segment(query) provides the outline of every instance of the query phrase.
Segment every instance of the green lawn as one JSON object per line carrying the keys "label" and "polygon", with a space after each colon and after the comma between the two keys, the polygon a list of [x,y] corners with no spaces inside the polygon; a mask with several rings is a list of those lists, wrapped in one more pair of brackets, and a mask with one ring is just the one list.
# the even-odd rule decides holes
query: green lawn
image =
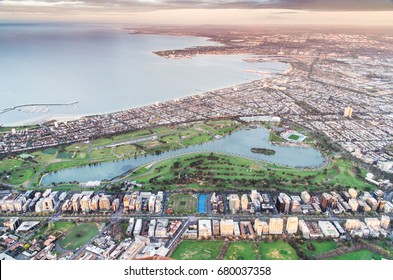
{"label": "green lawn", "polygon": [[275,133],[274,132],[270,132],[269,137],[269,141],[274,142],[286,142],[286,141]]}
{"label": "green lawn", "polygon": [[120,226],[121,224],[121,231],[123,235],[125,235],[128,227],[129,225],[129,223],[127,222],[121,222]]}
{"label": "green lawn", "polygon": [[[15,159],[4,159],[0,161],[0,180],[13,185],[18,185],[22,184],[28,180],[30,180],[34,174],[34,170],[33,168],[34,164],[29,162],[24,162],[23,160]],[[8,180],[5,176],[9,176]]]}
{"label": "green lawn", "polygon": [[57,171],[62,169],[80,166],[90,164],[103,162],[103,160],[99,160],[79,159],[74,159],[72,160],[64,161],[53,163],[50,164],[46,167],[45,172],[46,173]]}
{"label": "green lawn", "polygon": [[381,255],[377,254],[365,249],[362,250],[354,251],[330,258],[328,259],[331,260],[380,260],[384,258]]}
{"label": "green lawn", "polygon": [[73,155],[73,153],[71,152],[60,152],[57,154],[57,158],[60,159],[71,159]]}
{"label": "green lawn", "polygon": [[[170,129],[167,127],[159,127],[148,130],[144,130],[132,132],[105,138],[95,139],[90,144],[82,143],[76,143],[64,148],[65,152],[56,153],[60,150],[56,148],[51,148],[40,151],[34,153],[40,165],[47,165],[45,169],[46,173],[60,170],[66,168],[74,167],[99,162],[116,160],[120,158],[131,158],[136,155],[140,156],[142,153],[153,154],[157,152],[162,152],[208,141],[212,139],[213,135],[223,132],[222,129],[228,129],[231,131],[240,126],[231,121],[227,123],[224,122],[215,129],[201,122],[191,124],[174,129]],[[157,141],[147,141],[138,143],[138,145],[123,145],[112,148],[93,149],[95,148],[116,143],[120,143],[131,140],[152,135],[153,134],[170,134],[172,135],[163,137],[163,142],[168,140],[168,144]],[[181,141],[179,135],[187,137]],[[76,150],[77,153],[75,158],[71,158]],[[136,146],[144,147],[142,150]],[[215,125],[214,120],[211,125]],[[231,125],[227,127],[223,124]]]}
{"label": "green lawn", "polygon": [[22,165],[23,163],[23,161],[22,160],[14,159],[2,159],[4,160],[0,160],[0,173],[9,171],[15,169],[16,169]]}
{"label": "green lawn", "polygon": [[288,138],[289,139],[296,141],[301,137],[295,134],[291,134]]}
{"label": "green lawn", "polygon": [[60,242],[60,246],[65,249],[68,250],[74,250],[82,246],[92,239],[98,232],[98,228],[97,228],[96,224],[90,223],[85,223],[77,226],[68,231],[65,236]]}
{"label": "green lawn", "polygon": [[[336,242],[332,241],[307,241],[303,243],[305,244],[300,245],[300,247],[306,255],[310,257],[322,254],[335,249],[338,248],[338,244]],[[315,247],[315,251],[309,250],[307,247],[308,244],[312,243]]]}
{"label": "green lawn", "polygon": [[171,256],[171,258],[182,260],[213,260],[217,259],[217,258],[220,253],[224,243],[223,241],[200,241],[182,240],[174,252]]}
{"label": "green lawn", "polygon": [[54,227],[53,229],[47,232],[48,226],[46,226],[43,231],[44,232],[46,232],[46,234],[53,234],[59,231],[60,231],[66,234],[68,231],[76,227],[77,225],[73,222],[55,222],[53,223]]}
{"label": "green lawn", "polygon": [[57,153],[59,149],[57,148],[48,148],[42,151],[42,152],[49,155],[53,155]]}
{"label": "green lawn", "polygon": [[54,154],[46,153],[44,152],[46,151],[36,151],[32,154],[36,157],[34,158],[38,163],[39,165],[43,165],[47,164],[55,159],[56,151]]}
{"label": "green lawn", "polygon": [[98,149],[95,149],[90,152],[90,155],[92,159],[107,158],[115,159],[115,158],[112,153],[112,148],[102,148]]}
{"label": "green lawn", "polygon": [[56,222],[54,223],[55,227],[55,231],[62,231],[63,233],[66,232],[71,229],[75,227],[77,225],[73,222]]}
{"label": "green lawn", "polygon": [[[363,178],[366,172],[363,168],[356,168],[350,160],[336,156],[325,170],[305,170],[285,167],[238,157],[214,153],[213,158],[208,153],[183,156],[160,162],[149,170],[141,168],[127,178],[143,183],[145,189],[157,188],[174,189],[182,188],[211,190],[238,189],[246,190],[263,187],[291,191],[300,191],[304,190],[313,191],[331,188],[342,189],[353,187],[359,190],[372,190],[376,187],[368,183]],[[25,184],[34,177],[34,169],[43,174],[67,168],[133,157],[143,153],[152,154],[161,152],[207,141],[211,139],[216,135],[222,135],[233,131],[239,128],[239,124],[231,120],[199,122],[169,128],[165,126],[123,134],[111,137],[94,140],[90,143],[76,143],[65,148],[65,152],[61,152],[56,148],[51,148],[33,153],[38,164],[28,163],[13,159],[5,159],[1,161],[0,172],[11,172],[9,179],[3,181],[16,185]],[[161,141],[148,141],[134,145],[125,145],[114,148],[92,149],[96,147],[152,135],[153,134],[169,134],[162,137]],[[40,177],[38,175],[32,185],[38,185]],[[174,167],[175,162],[180,162],[180,166]],[[271,137],[278,137],[275,133],[270,133]]]}
{"label": "green lawn", "polygon": [[[192,176],[201,170],[206,174],[205,177],[226,178],[237,178],[241,179],[242,177],[251,178],[259,175],[252,172],[254,170],[263,170],[261,166],[251,160],[240,158],[239,157],[216,154],[212,156],[209,153],[205,154],[195,154],[193,155],[181,156],[158,163],[153,172],[147,176],[143,176],[143,169],[133,176],[138,175],[140,180],[147,183],[151,178],[158,177],[159,181],[172,180],[178,177],[178,172]],[[202,176],[195,176],[195,179],[202,179]],[[208,170],[209,174],[202,170]],[[179,164],[178,168],[175,164]]]}
{"label": "green lawn", "polygon": [[[6,159],[0,160],[0,174],[5,176],[10,175],[9,179],[2,179],[7,183],[15,185],[25,184],[32,179],[35,171],[40,175],[68,168],[114,160],[121,158],[130,158],[144,154],[152,154],[166,151],[204,142],[211,140],[214,135],[228,133],[238,128],[239,124],[237,122],[229,120],[223,120],[221,121],[197,122],[178,126],[171,128],[164,126],[143,130],[126,133],[120,135],[92,140],[90,143],[75,143],[68,146],[62,151],[58,148],[48,148],[40,151],[36,151],[31,154],[35,156],[34,160],[38,163],[29,162],[25,163],[21,160],[17,159]],[[112,148],[106,148],[94,150],[94,148],[106,145],[118,143],[149,136],[154,134],[159,135],[167,134],[171,136],[164,136],[162,141],[149,141],[138,143],[138,145],[124,145]],[[40,179],[38,175],[36,179],[32,184],[37,186]],[[12,172],[7,175],[3,172]],[[185,139],[180,139],[182,135]],[[143,147],[142,151],[139,147]]]}
{"label": "green lawn", "polygon": [[274,242],[261,242],[259,245],[259,252],[262,260],[295,260],[299,259],[299,258],[295,251],[291,246],[291,245],[282,241],[278,241]]}
{"label": "green lawn", "polygon": [[113,140],[114,139],[108,138],[98,138],[100,139],[96,139],[92,141],[92,146],[96,147],[101,146],[109,145],[112,144]]}
{"label": "green lawn", "polygon": [[173,129],[169,128],[166,126],[162,126],[160,127],[152,128],[151,131],[152,129],[153,133],[160,134],[165,134],[172,133],[173,131]]}
{"label": "green lawn", "polygon": [[181,143],[185,146],[195,145],[201,143],[213,140],[213,137],[209,135],[196,135],[189,139],[182,140]]}
{"label": "green lawn", "polygon": [[[345,189],[353,187],[359,190],[371,190],[376,188],[362,179],[364,169],[357,169],[350,160],[338,157],[332,160],[329,166],[324,170],[305,170],[274,165],[234,156],[215,153],[211,156],[208,152],[204,154],[196,154],[181,156],[160,162],[152,168],[140,168],[130,177],[139,181],[147,186],[151,185],[171,188],[174,184],[184,188],[191,184],[199,183],[201,187],[210,186],[217,187],[225,185],[229,189],[248,189],[253,188],[252,183],[257,181],[271,187],[284,190],[293,191],[298,191],[307,190],[312,191],[326,189],[329,187],[341,187],[341,189]],[[188,181],[181,179],[187,177]]]}
{"label": "green lawn", "polygon": [[372,241],[371,242],[384,249],[388,251],[393,258],[393,242],[389,240],[374,240]]}
{"label": "green lawn", "polygon": [[33,177],[34,173],[34,170],[31,168],[23,168],[13,171],[8,180],[5,181],[8,183],[14,185],[18,185],[22,184]]}
{"label": "green lawn", "polygon": [[197,199],[195,196],[188,194],[174,194],[170,196],[167,208],[173,208],[174,212],[179,214],[182,213],[196,213],[197,211]]}
{"label": "green lawn", "polygon": [[132,157],[138,152],[138,148],[136,146],[132,145],[121,145],[123,146],[118,146],[114,148],[114,153],[119,156]]}
{"label": "green lawn", "polygon": [[244,242],[238,241],[240,242],[231,242],[228,247],[228,249],[224,257],[225,260],[256,260],[257,258],[256,254],[257,254],[257,247],[255,242]]}
{"label": "green lawn", "polygon": [[89,148],[89,144],[85,143],[76,143],[66,147],[65,150],[71,152],[78,151],[83,152],[87,152],[87,151]]}

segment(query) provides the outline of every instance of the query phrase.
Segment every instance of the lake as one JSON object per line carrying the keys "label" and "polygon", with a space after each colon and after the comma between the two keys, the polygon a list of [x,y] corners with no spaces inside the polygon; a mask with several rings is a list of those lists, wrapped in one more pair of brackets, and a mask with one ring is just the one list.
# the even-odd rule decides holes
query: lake
{"label": "lake", "polygon": [[288,64],[278,62],[248,63],[242,60],[250,56],[232,55],[197,56],[189,59],[166,59],[151,53],[158,50],[179,49],[195,46],[215,45],[206,38],[177,36],[130,34],[123,30],[106,26],[96,26],[69,24],[0,24],[0,110],[26,104],[64,104],[79,102],[74,106],[26,107],[0,114],[0,125],[16,125],[21,123],[30,124],[39,122],[48,117],[58,116],[88,115],[106,113],[141,106],[159,101],[163,101],[238,84],[261,78],[259,74],[247,72],[244,70],[258,70],[281,73],[288,69]]}
{"label": "lake", "polygon": [[[269,131],[264,128],[257,128],[248,130],[244,129],[236,131],[231,134],[216,140],[207,142],[202,144],[163,153],[159,155],[151,155],[118,161],[108,162],[92,166],[85,166],[66,169],[44,176],[41,183],[46,186],[53,182],[56,183],[73,181],[84,182],[98,180],[111,179],[139,166],[141,166],[155,161],[162,160],[188,153],[209,152],[217,152],[240,156],[287,166],[296,167],[316,167],[321,166],[324,162],[324,156],[316,149],[309,147],[301,147],[273,145],[269,140]],[[262,148],[273,149],[276,153],[270,156],[251,152],[251,148]]]}

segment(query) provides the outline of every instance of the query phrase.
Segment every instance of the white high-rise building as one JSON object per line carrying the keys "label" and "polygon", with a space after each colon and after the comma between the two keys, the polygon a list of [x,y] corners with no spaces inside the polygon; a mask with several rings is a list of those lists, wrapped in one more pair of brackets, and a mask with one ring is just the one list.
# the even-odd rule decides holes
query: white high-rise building
{"label": "white high-rise building", "polygon": [[286,230],[288,234],[293,234],[297,233],[298,229],[299,220],[297,216],[292,216],[287,219]]}
{"label": "white high-rise building", "polygon": [[302,231],[303,238],[308,239],[310,239],[310,231],[305,221],[303,220],[299,220],[299,229],[301,233]]}
{"label": "white high-rise building", "polygon": [[353,108],[351,107],[345,107],[343,116],[348,118],[352,118],[353,110]]}
{"label": "white high-rise building", "polygon": [[269,222],[269,234],[276,234],[281,235],[283,232],[283,226],[284,222],[282,218],[271,218]]}
{"label": "white high-rise building", "polygon": [[381,216],[380,227],[386,230],[388,229],[390,222],[390,217],[385,215],[383,215]]}
{"label": "white high-rise building", "polygon": [[232,236],[234,233],[234,224],[233,220],[221,220],[220,223],[220,228],[221,236]]}
{"label": "white high-rise building", "polygon": [[212,225],[211,220],[199,220],[198,223],[198,234],[200,238],[210,238],[212,235]]}
{"label": "white high-rise building", "polygon": [[339,234],[337,230],[331,222],[327,221],[319,221],[318,224],[324,236],[328,238],[338,238],[339,236]]}
{"label": "white high-rise building", "polygon": [[303,202],[303,203],[308,204],[310,204],[311,200],[311,196],[310,195],[307,191],[303,191],[302,193],[301,191],[301,198]]}
{"label": "white high-rise building", "polygon": [[229,207],[230,211],[234,212],[239,211],[240,207],[240,200],[238,195],[236,194],[230,194],[228,198],[229,202]]}

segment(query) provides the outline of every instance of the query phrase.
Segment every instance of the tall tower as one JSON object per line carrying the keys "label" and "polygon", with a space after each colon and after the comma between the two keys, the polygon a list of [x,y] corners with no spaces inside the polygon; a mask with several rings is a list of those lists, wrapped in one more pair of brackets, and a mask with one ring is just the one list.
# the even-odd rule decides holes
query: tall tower
{"label": "tall tower", "polygon": [[344,115],[343,116],[348,118],[352,118],[353,110],[353,108],[351,107],[345,107],[344,111]]}

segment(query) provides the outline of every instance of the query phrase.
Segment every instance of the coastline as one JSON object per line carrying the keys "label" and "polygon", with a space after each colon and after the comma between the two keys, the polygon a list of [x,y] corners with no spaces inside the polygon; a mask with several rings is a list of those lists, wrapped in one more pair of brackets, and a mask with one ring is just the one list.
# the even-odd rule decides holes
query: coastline
{"label": "coastline", "polygon": [[176,102],[183,99],[206,95],[214,92],[223,90],[231,88],[236,88],[246,84],[266,79],[276,75],[286,75],[288,70],[292,70],[290,65],[283,73],[277,73],[273,72],[271,73],[257,74],[262,77],[260,77],[241,83],[234,84],[225,86],[196,93],[187,94],[180,97],[171,99],[147,103],[133,107],[126,108],[117,110],[98,113],[88,114],[59,114],[47,115],[30,118],[25,120],[12,123],[7,123],[0,126],[5,127],[29,126],[52,121],[62,122],[75,121],[85,117],[89,117],[100,116],[122,112],[127,111],[133,109],[139,109],[150,106],[155,105],[162,103],[172,102]]}
{"label": "coastline", "polygon": [[75,121],[81,119],[81,118],[89,116],[89,115],[78,114],[72,115],[55,114],[53,115],[47,115],[30,118],[23,121],[20,121],[12,123],[2,125],[2,127],[10,127],[8,128],[16,127],[36,125],[42,123],[53,121],[64,123],[71,121]]}
{"label": "coastline", "polygon": [[[91,112],[71,114],[64,114],[50,113],[39,116],[32,115],[18,121],[11,120],[0,122],[1,127],[29,126],[51,121],[64,122],[77,120],[83,117],[90,117],[110,114],[153,105],[157,103],[170,102],[175,102],[179,99],[197,96],[211,92],[222,90],[226,88],[236,87],[241,85],[247,83],[268,78],[273,75],[279,75],[284,74],[290,67],[290,63],[288,66],[279,73],[276,69],[270,73],[250,73],[254,75],[248,75],[248,78],[242,81],[235,81],[216,86],[199,89],[197,88],[188,93],[183,91],[176,98],[169,96],[167,100],[165,97],[161,100],[154,101],[152,100],[145,103],[140,103],[135,106],[128,106],[124,108],[108,108],[108,110],[102,110],[98,112]],[[178,48],[180,50],[196,48],[217,47],[223,47],[225,44],[216,40],[212,37],[194,35],[163,33],[159,31],[147,32],[122,27],[115,30],[117,30],[128,35],[138,34],[136,35],[152,35],[176,37],[197,38],[203,39],[209,45],[199,44],[192,44],[186,47],[182,46]],[[220,57],[239,56],[240,54],[199,54],[196,56],[215,56]],[[239,59],[249,64],[251,63],[246,60],[251,58],[254,54],[241,54],[243,57],[239,57]],[[151,51],[151,55],[163,58],[163,57],[156,54],[158,47],[155,46]],[[247,72],[246,67],[238,69],[242,72]],[[280,61],[270,61],[274,63],[280,63]],[[182,60],[185,58],[179,57],[178,59]],[[171,61],[176,59],[175,58],[170,58]],[[164,51],[171,51],[168,49]]]}

